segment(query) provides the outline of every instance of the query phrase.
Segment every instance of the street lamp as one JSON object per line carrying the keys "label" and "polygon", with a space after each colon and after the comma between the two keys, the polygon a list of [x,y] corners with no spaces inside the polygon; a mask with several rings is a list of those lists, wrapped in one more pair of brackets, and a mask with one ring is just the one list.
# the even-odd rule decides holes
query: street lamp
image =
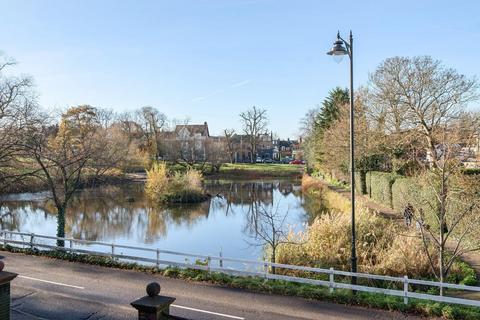
{"label": "street lamp", "polygon": [[[332,56],[335,58],[341,58],[337,60],[340,62],[344,55],[348,55],[350,59],[350,157],[351,189],[351,272],[357,272],[356,242],[355,221],[355,168],[354,129],[354,100],[353,77],[353,40],[352,33],[350,30],[349,42],[346,41],[341,37],[339,31],[337,34],[337,38],[331,50],[327,54]],[[356,277],[352,277],[352,284],[356,284]]]}

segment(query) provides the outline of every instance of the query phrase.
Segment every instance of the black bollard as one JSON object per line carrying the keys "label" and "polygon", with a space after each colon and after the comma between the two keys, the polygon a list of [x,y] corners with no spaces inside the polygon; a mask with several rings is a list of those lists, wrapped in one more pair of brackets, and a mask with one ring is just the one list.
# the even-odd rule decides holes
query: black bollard
{"label": "black bollard", "polygon": [[161,288],[159,284],[155,282],[151,282],[153,283],[148,284],[146,288],[147,296],[141,298],[132,302],[131,304],[134,308],[138,310],[138,320],[157,320],[172,319],[169,314],[170,305],[176,300],[172,297],[163,296],[159,295]]}
{"label": "black bollard", "polygon": [[10,305],[11,301],[10,290],[10,283],[17,275],[16,273],[12,273],[3,271],[4,265],[3,261],[0,261],[0,319],[5,320],[10,320]]}

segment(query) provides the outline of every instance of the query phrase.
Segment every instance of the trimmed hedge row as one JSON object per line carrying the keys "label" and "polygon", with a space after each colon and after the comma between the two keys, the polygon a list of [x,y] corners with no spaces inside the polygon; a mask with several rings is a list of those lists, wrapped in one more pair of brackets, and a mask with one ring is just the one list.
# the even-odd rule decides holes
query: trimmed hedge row
{"label": "trimmed hedge row", "polygon": [[437,203],[434,191],[431,187],[419,183],[417,179],[384,172],[368,172],[366,175],[366,188],[365,193],[372,199],[393,209],[398,212],[402,212],[405,207],[410,204],[417,210],[422,209],[426,214],[427,219],[432,221],[425,221],[433,226],[435,223],[435,215],[437,211]]}
{"label": "trimmed hedge row", "polygon": [[362,171],[358,172],[359,171],[355,172],[355,189],[357,193],[362,194],[366,194],[367,192],[366,178],[367,172]]}
{"label": "trimmed hedge row", "polygon": [[398,176],[394,174],[382,172],[370,172],[370,197],[374,200],[389,206],[389,207],[393,208],[393,198],[392,187],[395,181]]}

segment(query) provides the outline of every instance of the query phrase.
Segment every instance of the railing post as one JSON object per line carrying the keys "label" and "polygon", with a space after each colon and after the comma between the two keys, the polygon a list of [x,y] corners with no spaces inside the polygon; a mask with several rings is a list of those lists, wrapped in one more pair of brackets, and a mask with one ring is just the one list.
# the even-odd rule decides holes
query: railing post
{"label": "railing post", "polygon": [[160,261],[160,251],[157,247],[156,254],[156,267],[159,268],[160,263],[159,259]]}
{"label": "railing post", "polygon": [[115,245],[113,242],[111,245],[111,256],[112,260],[114,259],[115,251]]}
{"label": "railing post", "polygon": [[211,258],[209,255],[207,258],[207,269],[209,273],[210,271]]}
{"label": "railing post", "polygon": [[223,250],[220,250],[219,255],[220,258],[219,263],[219,267],[222,268],[223,268],[223,263],[222,256],[223,258],[222,251]]}
{"label": "railing post", "polygon": [[34,248],[34,235],[35,237],[34,233],[31,233],[30,238],[30,249],[33,250]]}
{"label": "railing post", "polygon": [[330,268],[329,279],[329,289],[330,293],[333,293],[334,289],[334,268],[332,267]]}
{"label": "railing post", "polygon": [[70,239],[69,244],[70,251],[72,251],[73,247],[73,239]]}
{"label": "railing post", "polygon": [[265,279],[269,278],[268,277],[269,270],[268,268],[268,264],[266,263],[264,263],[264,267]]}
{"label": "railing post", "polygon": [[404,304],[408,305],[408,276],[404,276]]}

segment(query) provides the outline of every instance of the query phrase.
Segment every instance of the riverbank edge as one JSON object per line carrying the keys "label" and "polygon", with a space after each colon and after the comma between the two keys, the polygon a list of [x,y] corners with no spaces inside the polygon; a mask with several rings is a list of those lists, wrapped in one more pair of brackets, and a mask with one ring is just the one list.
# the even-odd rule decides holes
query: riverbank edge
{"label": "riverbank edge", "polygon": [[[281,165],[286,170],[273,170],[272,165],[266,164],[235,164],[237,165],[226,166],[222,167],[219,173],[213,173],[207,172],[203,174],[204,179],[209,180],[231,180],[278,179],[301,179],[303,174],[303,167],[288,165]],[[81,189],[98,187],[105,185],[116,185],[133,182],[140,182],[144,183],[146,180],[146,171],[136,171],[132,172],[128,171],[120,175],[106,175],[99,179],[88,179],[82,183]],[[29,193],[40,192],[49,190],[48,185],[39,181],[31,180],[28,179],[19,184],[10,186],[3,195],[23,193]]]}
{"label": "riverbank edge", "polygon": [[299,297],[314,300],[325,301],[347,305],[360,306],[390,311],[397,311],[413,315],[419,315],[429,317],[440,317],[444,319],[461,320],[471,320],[480,318],[480,308],[441,303],[415,299],[409,299],[409,305],[403,304],[403,298],[372,293],[358,292],[354,294],[349,290],[337,289],[331,294],[329,288],[300,283],[294,283],[277,280],[269,280],[258,277],[233,276],[222,273],[205,271],[193,269],[182,269],[174,267],[161,268],[146,266],[135,263],[122,262],[108,257],[55,251],[16,248],[8,245],[0,245],[0,251],[6,251],[19,254],[31,255],[54,259],[64,260],[76,263],[81,263],[117,269],[130,270],[152,274],[157,274],[167,277],[202,283],[206,283],[245,290],[249,292]]}
{"label": "riverbank edge", "polygon": [[[100,179],[89,179],[81,183],[80,189],[93,188],[102,186],[107,185],[118,185],[126,183],[135,182],[142,182],[136,174],[125,174],[123,175],[111,175],[105,176]],[[46,191],[50,190],[48,185],[39,181],[27,181],[27,182],[12,186],[8,189],[1,195],[7,195],[23,193],[33,193]]]}
{"label": "riverbank edge", "polygon": [[[366,195],[359,195],[357,194],[355,198],[357,202],[359,202],[367,209],[372,212],[376,212],[386,219],[388,219],[400,224],[404,224],[404,219],[402,214],[372,199]],[[317,176],[306,175],[312,178],[325,187],[329,189],[329,190],[338,194],[350,202],[351,198],[350,188],[335,181],[329,182]],[[480,252],[467,252],[460,256],[461,261],[467,264],[475,273],[477,277],[477,282],[480,278]],[[456,247],[456,243],[449,241],[447,244],[447,249],[452,250]]]}

